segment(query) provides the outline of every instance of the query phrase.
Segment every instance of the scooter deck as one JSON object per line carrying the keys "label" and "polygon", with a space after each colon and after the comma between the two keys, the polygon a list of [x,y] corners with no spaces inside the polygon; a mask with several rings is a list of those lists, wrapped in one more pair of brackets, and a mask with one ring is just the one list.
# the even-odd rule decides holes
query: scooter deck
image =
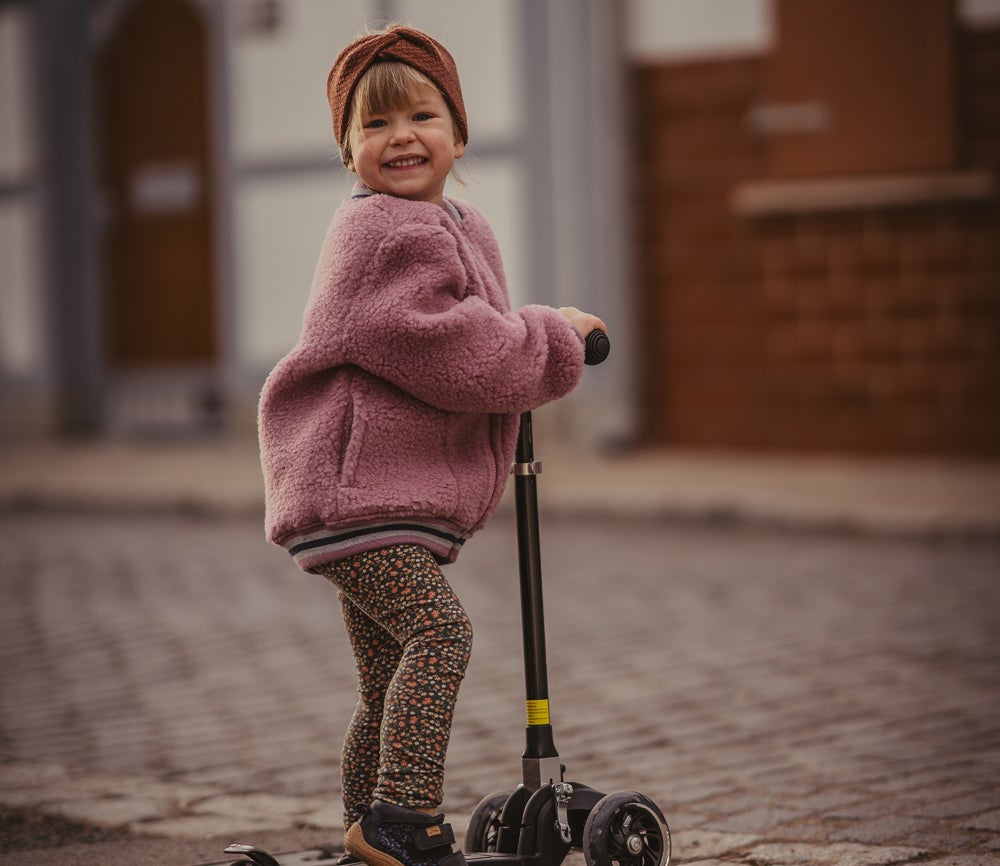
{"label": "scooter deck", "polygon": [[[326,848],[316,848],[301,851],[277,853],[271,856],[278,862],[279,866],[332,866],[345,852]],[[244,864],[242,863],[252,864],[251,860],[241,859],[241,855],[230,854],[223,860],[194,864],[194,866],[230,866],[234,863]]]}
{"label": "scooter deck", "polygon": [[[304,851],[277,853],[272,856],[280,866],[332,866],[345,852],[328,849],[309,849]],[[468,863],[483,866],[487,864],[498,866],[516,866],[526,859],[516,854],[505,854],[466,852],[464,855]],[[195,866],[230,866],[234,863],[250,863],[253,861],[234,859],[240,855],[230,855],[224,860],[195,864]]]}

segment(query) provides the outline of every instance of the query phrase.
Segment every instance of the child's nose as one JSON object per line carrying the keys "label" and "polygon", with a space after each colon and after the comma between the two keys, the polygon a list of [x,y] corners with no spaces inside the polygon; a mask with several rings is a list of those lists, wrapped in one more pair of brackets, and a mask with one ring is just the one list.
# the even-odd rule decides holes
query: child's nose
{"label": "child's nose", "polygon": [[412,140],[414,136],[413,129],[409,122],[405,121],[399,121],[393,125],[391,139],[392,143],[404,143]]}

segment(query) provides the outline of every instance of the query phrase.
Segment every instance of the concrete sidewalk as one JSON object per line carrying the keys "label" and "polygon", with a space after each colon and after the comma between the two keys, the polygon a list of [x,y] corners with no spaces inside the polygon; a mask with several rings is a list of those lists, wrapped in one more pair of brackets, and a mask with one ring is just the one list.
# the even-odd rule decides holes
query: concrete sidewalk
{"label": "concrete sidewalk", "polygon": [[[542,508],[573,514],[609,514],[639,518],[669,518],[744,521],[799,527],[909,534],[1000,535],[1000,462],[820,455],[777,455],[675,450],[636,451],[613,457],[586,453],[559,444],[535,442],[544,467],[538,491]],[[245,515],[262,512],[263,489],[255,440],[245,436],[185,441],[0,442],[0,509],[167,510]],[[502,507],[509,508],[512,502],[509,489]]]}

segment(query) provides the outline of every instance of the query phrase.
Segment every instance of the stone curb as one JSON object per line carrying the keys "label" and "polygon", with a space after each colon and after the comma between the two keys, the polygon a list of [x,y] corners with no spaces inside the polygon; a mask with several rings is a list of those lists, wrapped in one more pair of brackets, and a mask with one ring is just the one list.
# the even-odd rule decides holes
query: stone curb
{"label": "stone curb", "polygon": [[[550,443],[542,449],[543,474],[539,482],[539,505],[545,512],[572,517],[605,516],[631,520],[685,520],[770,525],[780,528],[933,537],[1000,538],[1000,463],[890,458],[853,458],[829,456],[712,454],[693,452],[649,452],[600,457]],[[231,443],[147,446],[119,444],[22,447],[0,457],[0,512],[47,511],[81,513],[180,513],[195,516],[262,517],[263,489],[255,443],[241,440]],[[513,500],[509,484],[500,509],[511,511]]]}
{"label": "stone curb", "polygon": [[[777,498],[765,502],[723,496],[682,499],[626,490],[598,497],[589,491],[569,489],[542,492],[540,499],[540,513],[557,518],[598,518],[658,522],[692,522],[769,527],[780,530],[947,540],[1000,540],[1000,516],[942,509],[871,509],[860,503],[858,507],[806,506]],[[25,513],[132,515],[174,514],[193,517],[229,519],[263,519],[264,505],[241,498],[190,493],[145,495],[21,489],[0,491],[0,515]],[[515,506],[509,489],[498,506],[497,514],[512,514]]]}

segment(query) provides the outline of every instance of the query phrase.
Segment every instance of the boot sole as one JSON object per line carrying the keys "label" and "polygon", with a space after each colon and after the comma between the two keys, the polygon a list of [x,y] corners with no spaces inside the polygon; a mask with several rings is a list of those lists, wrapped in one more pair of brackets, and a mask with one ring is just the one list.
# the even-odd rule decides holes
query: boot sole
{"label": "boot sole", "polygon": [[397,859],[390,854],[374,847],[366,841],[359,823],[355,823],[350,827],[345,837],[345,847],[347,851],[362,859],[369,866],[407,866],[403,862]]}

